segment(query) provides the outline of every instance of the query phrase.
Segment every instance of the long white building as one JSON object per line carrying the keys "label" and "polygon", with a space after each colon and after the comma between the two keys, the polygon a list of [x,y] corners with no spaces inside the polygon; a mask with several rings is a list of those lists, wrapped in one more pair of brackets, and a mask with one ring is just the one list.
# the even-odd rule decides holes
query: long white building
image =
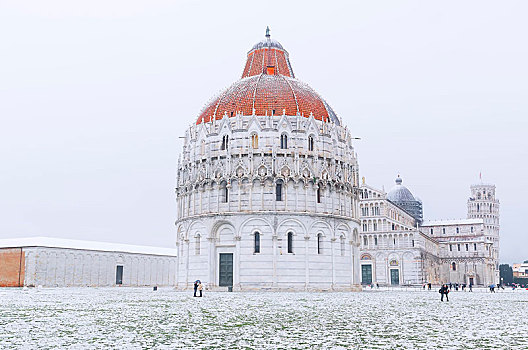
{"label": "long white building", "polygon": [[48,287],[93,287],[116,286],[175,286],[177,258],[175,249],[112,243],[41,237],[30,237],[28,238],[6,239],[0,240],[0,287],[20,287],[24,286],[33,287],[39,286]]}

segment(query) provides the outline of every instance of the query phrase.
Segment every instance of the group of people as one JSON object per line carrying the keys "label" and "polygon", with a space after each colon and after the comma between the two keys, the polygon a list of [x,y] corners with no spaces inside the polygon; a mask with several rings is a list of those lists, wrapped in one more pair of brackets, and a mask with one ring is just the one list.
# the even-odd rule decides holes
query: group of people
{"label": "group of people", "polygon": [[194,297],[197,297],[197,290],[199,293],[199,297],[202,297],[203,286],[200,280],[196,280],[194,283]]}

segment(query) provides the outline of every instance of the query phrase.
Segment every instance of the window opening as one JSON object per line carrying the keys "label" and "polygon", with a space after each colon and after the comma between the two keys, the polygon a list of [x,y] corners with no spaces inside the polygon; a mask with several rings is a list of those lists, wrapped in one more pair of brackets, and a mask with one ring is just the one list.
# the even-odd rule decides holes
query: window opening
{"label": "window opening", "polygon": [[277,182],[276,187],[276,201],[282,201],[282,182]]}
{"label": "window opening", "polygon": [[288,253],[293,253],[293,234],[292,232],[288,232],[287,239],[287,249]]}
{"label": "window opening", "polygon": [[254,235],[254,253],[260,253],[260,234],[259,232],[255,232]]}

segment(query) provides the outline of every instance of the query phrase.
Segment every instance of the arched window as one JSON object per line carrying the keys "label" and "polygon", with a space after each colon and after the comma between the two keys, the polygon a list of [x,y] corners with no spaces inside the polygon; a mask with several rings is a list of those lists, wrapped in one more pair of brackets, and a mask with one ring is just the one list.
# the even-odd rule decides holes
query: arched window
{"label": "arched window", "polygon": [[228,135],[224,135],[222,139],[221,150],[225,150],[228,149],[228,145],[229,137]]}
{"label": "arched window", "polygon": [[205,140],[202,140],[201,143],[201,155],[204,156],[205,154]]}
{"label": "arched window", "polygon": [[367,246],[368,244],[368,239],[365,235],[363,239],[364,246]]}
{"label": "arched window", "polygon": [[287,249],[288,253],[293,253],[293,234],[292,232],[288,232],[287,237]]}
{"label": "arched window", "polygon": [[314,139],[312,135],[311,134],[308,138],[308,149],[309,151],[313,151],[314,149]]}
{"label": "arched window", "polygon": [[345,254],[345,238],[346,237],[342,236],[341,235],[340,240],[341,256],[344,256]]}
{"label": "arched window", "polygon": [[280,138],[280,148],[283,149],[287,149],[288,147],[287,142],[288,144],[288,138],[286,134],[282,134]]}
{"label": "arched window", "polygon": [[456,264],[454,261],[452,264],[452,270],[455,271],[456,271]]}
{"label": "arched window", "polygon": [[480,210],[479,211],[480,207],[478,203],[477,204],[477,212],[481,211]]}
{"label": "arched window", "polygon": [[276,201],[282,201],[282,188],[283,184],[281,180],[278,180],[276,184]]}
{"label": "arched window", "polygon": [[228,189],[227,184],[224,180],[221,185],[220,192],[221,202],[223,203],[227,203],[229,198],[229,191]]}
{"label": "arched window", "polygon": [[256,134],[252,134],[251,138],[252,142],[252,148],[254,149],[258,149],[258,135]]}
{"label": "arched window", "polygon": [[460,233],[459,229],[457,226],[456,231],[457,234]]}
{"label": "arched window", "polygon": [[317,236],[317,254],[322,254],[322,235],[320,232]]}
{"label": "arched window", "polygon": [[196,234],[195,241],[195,255],[200,255],[200,234],[198,234],[197,236]]}
{"label": "arched window", "polygon": [[254,252],[255,254],[260,253],[260,234],[259,232],[255,232],[254,235]]}
{"label": "arched window", "polygon": [[[319,184],[317,188],[317,194],[316,192],[317,199],[317,203],[321,203],[321,184]],[[367,209],[368,211],[368,208]]]}

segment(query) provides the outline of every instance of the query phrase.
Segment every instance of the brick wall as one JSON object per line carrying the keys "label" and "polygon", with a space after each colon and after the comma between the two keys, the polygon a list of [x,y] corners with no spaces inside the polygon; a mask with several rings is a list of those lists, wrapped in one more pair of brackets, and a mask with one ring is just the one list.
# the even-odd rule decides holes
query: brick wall
{"label": "brick wall", "polygon": [[20,287],[24,285],[25,262],[24,254],[21,248],[5,248],[0,250],[0,287]]}

